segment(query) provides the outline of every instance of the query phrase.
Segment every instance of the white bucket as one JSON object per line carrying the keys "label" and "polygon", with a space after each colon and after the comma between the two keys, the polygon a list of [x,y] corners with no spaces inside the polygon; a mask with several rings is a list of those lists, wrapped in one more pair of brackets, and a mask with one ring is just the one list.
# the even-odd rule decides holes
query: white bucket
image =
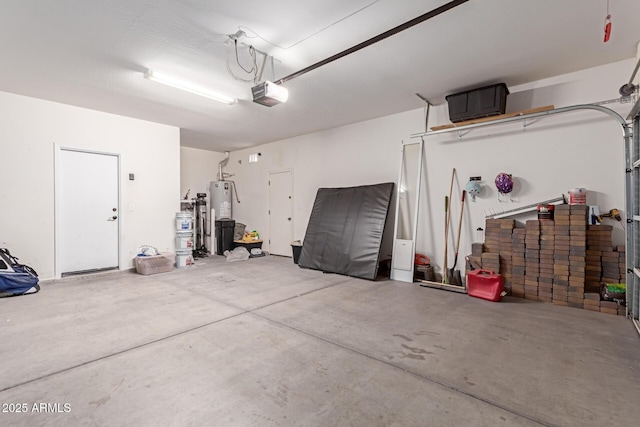
{"label": "white bucket", "polygon": [[572,205],[586,205],[586,198],[587,192],[585,188],[576,188],[569,190],[569,204]]}
{"label": "white bucket", "polygon": [[186,231],[193,231],[193,217],[191,213],[187,212],[177,212],[176,215],[176,230],[185,232]]}
{"label": "white bucket", "polygon": [[176,253],[176,267],[179,268],[185,268],[193,264],[192,250],[177,250]]}
{"label": "white bucket", "polygon": [[176,234],[176,250],[193,250],[193,232],[184,232],[178,231]]}

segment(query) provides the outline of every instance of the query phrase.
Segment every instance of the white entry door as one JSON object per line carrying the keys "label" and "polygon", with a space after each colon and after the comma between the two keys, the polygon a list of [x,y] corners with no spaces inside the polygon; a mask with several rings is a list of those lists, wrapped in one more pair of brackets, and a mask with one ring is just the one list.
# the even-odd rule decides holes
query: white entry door
{"label": "white entry door", "polygon": [[292,256],[291,244],[293,237],[293,177],[292,171],[285,171],[281,172],[274,172],[269,174],[269,212],[270,218],[269,251],[271,255]]}
{"label": "white entry door", "polygon": [[102,270],[115,269],[119,268],[119,223],[120,219],[119,198],[119,159],[117,155],[94,153],[64,149],[59,149],[56,167],[56,221],[57,225],[56,230],[58,266],[61,275]]}

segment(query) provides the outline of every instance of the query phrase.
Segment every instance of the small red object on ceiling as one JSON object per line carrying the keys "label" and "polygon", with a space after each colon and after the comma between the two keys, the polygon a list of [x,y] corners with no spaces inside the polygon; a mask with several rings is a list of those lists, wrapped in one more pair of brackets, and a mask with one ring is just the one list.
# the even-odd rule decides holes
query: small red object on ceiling
{"label": "small red object on ceiling", "polygon": [[611,34],[612,24],[611,19],[611,15],[609,12],[609,0],[607,0],[607,14],[605,18],[604,33],[604,41],[605,43],[609,41]]}
{"label": "small red object on ceiling", "polygon": [[610,38],[611,34],[612,23],[611,22],[611,16],[609,15],[608,14],[605,20],[604,35],[604,42],[608,42]]}

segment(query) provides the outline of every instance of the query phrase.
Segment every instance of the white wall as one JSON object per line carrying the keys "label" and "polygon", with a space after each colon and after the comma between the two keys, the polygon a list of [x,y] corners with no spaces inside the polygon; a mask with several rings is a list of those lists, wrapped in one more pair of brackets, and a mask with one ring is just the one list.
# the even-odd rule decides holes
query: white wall
{"label": "white wall", "polygon": [[[152,244],[162,251],[174,251],[174,218],[179,206],[180,153],[178,128],[143,121],[12,94],[0,92],[0,120],[2,156],[2,166],[0,170],[0,199],[2,215],[0,222],[0,246],[10,248],[21,261],[34,267],[44,280],[55,276],[54,229],[54,143],[59,146],[120,154],[121,168],[121,201],[120,222],[123,238],[121,248],[122,268],[131,268],[138,244]],[[128,173],[135,173],[135,181],[128,181]]]}
{"label": "white wall", "polygon": [[[470,176],[483,176],[484,192],[476,202],[468,202],[465,208],[460,255],[468,254],[476,235],[476,227],[484,227],[485,215],[491,211],[503,211],[557,197],[575,187],[586,187],[589,192],[588,203],[600,205],[605,211],[614,207],[624,210],[624,155],[621,127],[599,113],[587,112],[544,118],[524,128],[519,123],[474,131],[460,138],[454,133],[426,138],[424,162],[425,170],[418,228],[417,250],[429,256],[440,270],[444,251],[444,196],[448,194],[452,167],[457,168],[452,211],[452,226],[449,259],[453,258],[453,245],[458,223],[460,193]],[[232,153],[228,171],[235,172],[241,204],[234,206],[234,217],[259,232],[268,241],[268,172],[289,169],[294,173],[294,239],[303,239],[317,189],[321,187],[338,187],[397,181],[402,140],[408,141],[410,134],[424,131],[424,110],[416,110],[276,142]],[[627,81],[635,63],[633,59],[512,88],[507,103],[507,112],[552,104],[556,107],[596,102],[619,97],[618,88]],[[517,182],[512,201],[499,203],[493,180],[499,172],[512,173]],[[447,106],[432,108],[430,126],[448,123]],[[606,105],[617,110],[625,117],[631,105]],[[623,244],[623,230],[616,222],[615,241]],[[248,154],[262,153],[259,163],[248,164]],[[389,240],[386,236],[382,256],[390,254]],[[521,221],[530,217],[517,217]]]}
{"label": "white wall", "polygon": [[[218,165],[225,157],[224,153],[210,151],[187,147],[180,147],[180,191],[181,197],[185,196],[190,189],[190,194],[189,198],[195,198],[197,193],[205,193],[209,191],[208,187],[210,182],[217,180]],[[227,172],[226,166],[223,171]]]}
{"label": "white wall", "polygon": [[[425,174],[417,247],[433,259],[441,272],[444,249],[444,196],[448,193],[452,167],[457,168],[451,217],[455,237],[460,210],[460,194],[471,176],[482,176],[483,192],[474,203],[466,199],[460,252],[461,256],[470,253],[472,242],[479,241],[476,229],[484,226],[484,217],[488,214],[506,211],[558,197],[576,187],[585,187],[588,192],[587,203],[599,206],[604,211],[617,207],[624,212],[625,179],[624,166],[624,148],[621,126],[600,112],[576,112],[549,117],[530,123],[524,128],[521,122],[475,130],[459,138],[457,132],[425,138]],[[508,102],[512,111],[552,104],[557,108],[577,104],[595,102],[618,97],[617,90],[627,76],[629,63],[602,68],[598,73],[589,72],[575,74],[565,82],[556,82],[541,88],[512,93]],[[494,180],[499,172],[512,173],[516,184],[513,193],[500,202]],[[624,231],[621,223],[606,222],[614,227],[615,244],[624,244]],[[626,117],[630,104],[622,105],[606,105],[618,109]],[[520,222],[537,217],[534,213],[513,217]],[[446,111],[438,111],[439,123],[445,121]],[[455,240],[451,237],[448,248],[453,246]],[[464,266],[462,257],[458,264]],[[449,249],[450,261],[453,250]]]}
{"label": "white wall", "polygon": [[[234,219],[246,224],[248,229],[257,230],[265,242],[264,248],[268,250],[269,229],[268,204],[268,172],[293,170],[294,190],[293,194],[294,204],[294,241],[303,239],[318,188],[355,186],[397,181],[401,156],[402,141],[409,133],[421,131],[424,127],[421,110],[416,110],[286,140],[232,153],[228,170],[235,173],[240,204],[234,205]],[[389,237],[384,242],[386,255],[390,257],[394,212],[390,212],[387,227]],[[262,153],[257,163],[248,163],[249,153]]]}

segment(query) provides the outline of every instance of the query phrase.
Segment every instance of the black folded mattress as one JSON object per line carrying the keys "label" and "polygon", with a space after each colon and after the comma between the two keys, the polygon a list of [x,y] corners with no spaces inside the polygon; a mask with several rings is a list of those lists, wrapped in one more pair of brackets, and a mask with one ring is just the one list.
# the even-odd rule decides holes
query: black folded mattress
{"label": "black folded mattress", "polygon": [[378,263],[383,234],[393,191],[394,183],[380,184],[341,188],[322,188],[318,190],[306,232],[299,261],[299,267],[373,280],[377,277]]}

